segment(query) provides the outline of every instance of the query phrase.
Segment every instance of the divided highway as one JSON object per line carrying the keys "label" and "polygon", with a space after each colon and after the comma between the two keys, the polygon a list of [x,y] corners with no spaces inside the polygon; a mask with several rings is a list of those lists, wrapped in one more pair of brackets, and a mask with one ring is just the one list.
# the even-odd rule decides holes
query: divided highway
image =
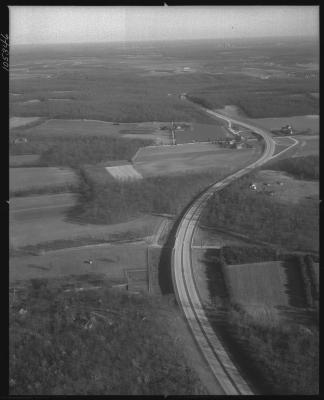
{"label": "divided highway", "polygon": [[213,111],[199,106],[199,108],[214,117],[223,119],[230,125],[234,123],[248,128],[262,136],[265,142],[265,149],[262,155],[258,160],[209,187],[188,209],[180,223],[176,233],[175,243],[173,248],[172,273],[173,283],[178,302],[182,309],[196,341],[212,372],[218,382],[226,395],[250,395],[254,394],[249,386],[236,367],[211,326],[207,317],[200,299],[193,274],[193,269],[191,257],[191,249],[194,232],[197,226],[200,215],[208,200],[215,192],[220,190],[230,183],[271,159],[275,150],[275,144],[270,135],[267,131],[248,122],[235,119],[228,117]]}

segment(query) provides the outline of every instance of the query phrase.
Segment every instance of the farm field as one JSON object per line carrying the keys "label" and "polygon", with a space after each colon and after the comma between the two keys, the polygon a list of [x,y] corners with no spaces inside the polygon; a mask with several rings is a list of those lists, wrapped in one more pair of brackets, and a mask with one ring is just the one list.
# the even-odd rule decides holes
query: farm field
{"label": "farm field", "polygon": [[35,164],[36,163],[39,161],[39,155],[31,154],[27,154],[25,155],[10,155],[9,158],[9,166],[12,167],[21,167]]}
{"label": "farm field", "polygon": [[80,224],[67,218],[67,213],[75,201],[75,195],[71,194],[58,194],[54,195],[31,196],[20,198],[14,198],[10,200],[10,242],[12,247],[19,248],[24,246],[63,240],[70,240],[89,239],[90,243],[93,239],[110,240],[112,235],[126,233],[130,232],[137,233],[139,237],[146,237],[152,235],[157,224],[161,222],[162,217],[148,215],[119,224],[109,225]]}
{"label": "farm field", "polygon": [[240,166],[245,165],[254,160],[259,156],[260,150],[256,148],[250,149],[245,149],[237,150],[220,148],[213,144],[197,143],[193,143],[174,146],[156,147],[145,147],[139,151],[133,160],[134,168],[144,176],[153,176],[171,174],[177,172],[182,172],[191,170],[195,171],[213,168],[218,168],[229,173]]}
{"label": "farm field", "polygon": [[304,131],[310,129],[310,134],[319,134],[319,115],[307,115],[303,116],[282,117],[278,118],[266,118],[250,119],[259,125],[267,129],[272,130],[277,130],[288,124],[292,126],[292,128],[298,131]]}
{"label": "farm field", "polygon": [[9,122],[9,128],[16,128],[27,125],[29,124],[37,121],[40,120],[40,117],[10,117]]}
{"label": "farm field", "polygon": [[[9,278],[10,282],[21,280],[36,278],[57,278],[71,275],[94,274],[104,274],[109,280],[116,281],[116,283],[126,283],[125,278],[125,270],[134,269],[146,269],[146,251],[147,245],[142,243],[125,243],[121,245],[109,245],[111,244],[74,249],[65,249],[41,255],[34,256],[14,257],[10,258],[9,267]],[[85,262],[90,259],[94,262],[91,264]]]}
{"label": "farm field", "polygon": [[234,136],[229,132],[228,132],[224,125],[220,122],[219,125],[212,125],[195,123],[191,124],[191,129],[187,129],[183,131],[179,131],[175,130],[175,138],[177,144],[189,143],[194,141],[201,142],[205,142],[220,139],[232,138]]}
{"label": "farm field", "polygon": [[153,139],[158,144],[170,144],[170,135],[169,131],[159,130],[160,126],[165,126],[166,124],[161,122],[133,123],[121,123],[117,125],[112,122],[93,120],[77,119],[73,120],[69,119],[50,119],[37,126],[23,131],[26,137],[31,137],[36,135],[39,137],[51,137],[56,135],[77,136],[116,136],[137,139]]}
{"label": "farm field", "polygon": [[265,262],[246,264],[232,265],[228,265],[225,267],[226,277],[229,287],[231,300],[240,304],[249,305],[258,304],[256,305],[278,306],[289,306],[289,299],[288,292],[286,287],[287,283],[287,279],[285,269],[282,262],[276,261],[272,261],[270,262]]}
{"label": "farm field", "polygon": [[115,166],[105,167],[108,173],[114,178],[121,181],[134,180],[141,179],[143,178],[141,174],[130,164],[126,165]]}
{"label": "farm field", "polygon": [[24,168],[9,168],[9,188],[12,192],[32,189],[62,187],[77,184],[77,179],[75,174],[72,170],[67,168],[45,167],[28,167]]}
{"label": "farm field", "polygon": [[[273,196],[274,200],[282,201],[282,202],[295,204],[304,199],[311,198],[315,198],[319,200],[319,182],[313,181],[295,179],[284,172],[268,170],[262,170],[257,173],[257,177],[256,181],[257,191],[262,190],[270,192],[273,192]],[[266,186],[263,184],[268,184],[271,186]],[[282,181],[283,185],[278,184]]]}

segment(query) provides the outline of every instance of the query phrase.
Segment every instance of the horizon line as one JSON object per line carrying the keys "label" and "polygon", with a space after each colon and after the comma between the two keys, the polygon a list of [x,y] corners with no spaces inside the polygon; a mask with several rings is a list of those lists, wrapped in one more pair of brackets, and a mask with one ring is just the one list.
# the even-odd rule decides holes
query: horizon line
{"label": "horizon line", "polygon": [[151,39],[129,40],[100,41],[88,41],[82,42],[78,41],[74,42],[49,42],[27,43],[10,43],[10,37],[9,42],[10,47],[31,46],[71,45],[76,44],[82,45],[91,44],[113,44],[140,43],[163,42],[167,42],[202,41],[200,40],[207,41],[225,41],[234,40],[257,39],[297,39],[308,38],[319,39],[318,35],[282,35],[278,36],[245,36],[217,38],[192,38],[170,39]]}

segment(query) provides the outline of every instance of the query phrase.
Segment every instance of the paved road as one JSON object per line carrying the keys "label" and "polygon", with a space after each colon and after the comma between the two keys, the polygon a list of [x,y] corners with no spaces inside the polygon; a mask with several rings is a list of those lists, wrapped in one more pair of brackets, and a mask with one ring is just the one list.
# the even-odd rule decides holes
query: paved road
{"label": "paved road", "polygon": [[175,243],[173,251],[173,266],[172,270],[173,276],[173,282],[178,302],[182,309],[197,343],[216,379],[224,391],[228,395],[246,395],[253,394],[251,389],[234,364],[211,326],[206,315],[202,305],[193,275],[191,256],[191,247],[195,229],[196,229],[199,217],[208,200],[216,190],[217,192],[230,183],[271,159],[275,150],[275,144],[271,137],[270,133],[264,129],[253,124],[249,121],[235,119],[207,109],[198,107],[212,116],[223,119],[229,124],[234,123],[248,128],[262,136],[266,144],[264,152],[260,158],[248,166],[218,182],[206,190],[192,205],[187,211],[179,225],[176,235]]}

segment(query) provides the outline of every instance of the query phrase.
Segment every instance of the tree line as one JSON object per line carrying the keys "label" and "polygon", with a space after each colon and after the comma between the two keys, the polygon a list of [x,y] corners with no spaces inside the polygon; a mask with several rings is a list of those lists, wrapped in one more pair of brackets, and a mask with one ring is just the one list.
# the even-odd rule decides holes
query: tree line
{"label": "tree line", "polygon": [[104,177],[97,165],[93,173],[90,168],[85,167],[80,169],[79,173],[80,179],[80,184],[78,192],[78,202],[75,208],[70,213],[79,219],[94,223],[114,223],[127,220],[131,217],[139,216],[144,213],[156,213],[179,214],[183,209],[192,199],[196,195],[220,177],[220,172],[216,170],[210,170],[207,172],[197,172],[176,174],[165,176],[150,177],[135,181],[119,181],[112,179],[106,171],[104,171]]}

